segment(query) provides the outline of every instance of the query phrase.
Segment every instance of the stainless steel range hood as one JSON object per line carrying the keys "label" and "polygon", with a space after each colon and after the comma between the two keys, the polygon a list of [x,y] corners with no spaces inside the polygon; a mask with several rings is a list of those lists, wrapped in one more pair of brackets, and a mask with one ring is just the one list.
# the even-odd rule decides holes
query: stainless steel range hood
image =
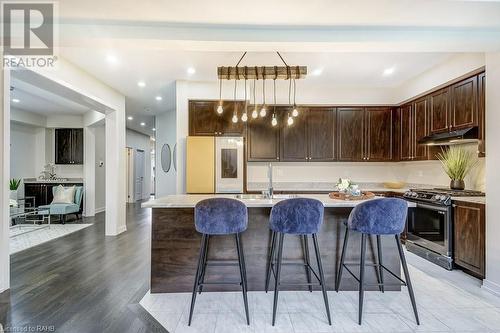
{"label": "stainless steel range hood", "polygon": [[417,143],[431,146],[436,145],[453,145],[460,144],[473,143],[478,142],[478,127],[471,127],[463,129],[444,133],[434,134],[425,137],[418,141]]}

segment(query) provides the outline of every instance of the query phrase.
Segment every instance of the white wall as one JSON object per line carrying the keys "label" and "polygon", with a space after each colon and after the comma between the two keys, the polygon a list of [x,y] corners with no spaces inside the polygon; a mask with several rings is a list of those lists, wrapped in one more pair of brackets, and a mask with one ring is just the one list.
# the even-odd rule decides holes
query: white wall
{"label": "white wall", "polygon": [[500,162],[500,132],[497,127],[500,122],[500,53],[492,53],[486,55],[486,154],[486,245],[486,278],[483,285],[484,288],[500,296],[500,244],[498,237],[500,234],[500,221],[499,217],[500,213],[500,174],[499,170]]}
{"label": "white wall", "polygon": [[[8,185],[9,181],[10,157],[10,70],[4,70],[0,65],[0,156],[0,293],[6,290],[10,287],[10,269],[9,246],[9,189]],[[0,59],[3,64],[3,53],[0,53]]]}
{"label": "white wall", "polygon": [[398,103],[402,102],[421,94],[433,88],[441,85],[484,66],[485,64],[485,53],[464,53],[456,55],[439,65],[434,67],[407,81],[397,88],[393,92]]}
{"label": "white wall", "polygon": [[[106,165],[105,142],[105,126],[98,126],[94,128],[95,140],[96,143],[95,148],[95,207],[96,213],[100,212],[105,210],[105,189]],[[100,161],[103,161],[104,163],[103,167],[98,166]]]}
{"label": "white wall", "polygon": [[10,131],[11,129],[10,162],[10,178],[21,179],[31,177],[37,177],[39,172],[42,170],[36,170],[36,152],[37,132],[44,129],[11,122]]}
{"label": "white wall", "polygon": [[[156,116],[156,131],[155,152],[156,162],[156,197],[159,197],[171,194],[182,193],[177,191],[177,176],[178,172],[174,166],[172,165],[170,169],[167,173],[164,172],[161,165],[161,152],[163,144],[168,144],[171,148],[173,159],[174,148],[178,140],[182,141],[182,138],[177,138],[176,119],[176,111],[168,111]],[[177,156],[181,155],[178,149]],[[179,162],[177,165],[179,171]]]}
{"label": "white wall", "polygon": [[150,137],[148,136],[130,129],[126,129],[126,146],[132,148],[136,150],[139,149],[144,151],[144,178],[142,191],[143,199],[147,199],[150,197],[151,189],[151,148]]}

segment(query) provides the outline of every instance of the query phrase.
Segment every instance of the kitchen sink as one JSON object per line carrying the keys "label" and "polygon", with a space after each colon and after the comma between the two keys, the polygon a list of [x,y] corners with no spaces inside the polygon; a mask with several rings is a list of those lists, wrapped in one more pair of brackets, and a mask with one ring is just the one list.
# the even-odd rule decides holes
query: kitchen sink
{"label": "kitchen sink", "polygon": [[[261,200],[270,199],[265,196],[261,194],[240,194],[236,195],[237,200],[238,199],[249,200]],[[272,199],[285,199],[295,198],[299,197],[295,194],[276,194],[272,196]]]}

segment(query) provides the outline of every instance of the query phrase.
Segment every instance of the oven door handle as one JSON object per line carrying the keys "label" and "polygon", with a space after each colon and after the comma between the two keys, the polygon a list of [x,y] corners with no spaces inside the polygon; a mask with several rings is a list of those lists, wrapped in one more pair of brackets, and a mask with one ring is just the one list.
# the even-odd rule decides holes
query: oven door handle
{"label": "oven door handle", "polygon": [[429,205],[421,203],[416,203],[417,208],[422,208],[437,211],[445,213],[449,212],[448,211],[449,206],[439,206]]}

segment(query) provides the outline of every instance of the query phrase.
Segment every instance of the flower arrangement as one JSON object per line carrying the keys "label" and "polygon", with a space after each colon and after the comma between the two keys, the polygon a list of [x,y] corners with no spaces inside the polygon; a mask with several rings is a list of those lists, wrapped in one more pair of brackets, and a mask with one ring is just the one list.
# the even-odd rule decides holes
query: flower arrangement
{"label": "flower arrangement", "polygon": [[361,191],[359,190],[358,185],[351,181],[350,179],[346,178],[339,178],[339,179],[336,185],[338,191],[344,193],[354,196],[358,196],[361,195]]}

